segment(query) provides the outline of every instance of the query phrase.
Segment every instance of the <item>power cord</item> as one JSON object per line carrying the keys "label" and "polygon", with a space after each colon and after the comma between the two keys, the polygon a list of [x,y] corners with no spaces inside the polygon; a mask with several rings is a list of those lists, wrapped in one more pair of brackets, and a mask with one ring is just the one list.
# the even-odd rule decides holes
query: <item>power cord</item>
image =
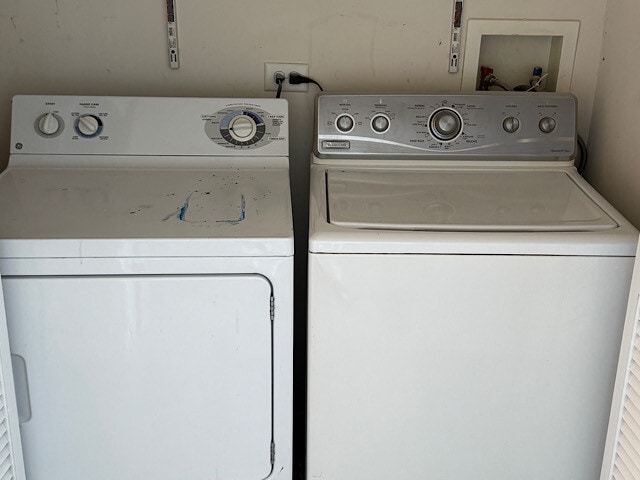
{"label": "power cord", "polygon": [[578,173],[582,174],[587,166],[588,158],[588,151],[585,143],[581,136],[577,135],[578,154],[576,160],[576,168]]}
{"label": "power cord", "polygon": [[284,72],[279,71],[274,73],[274,79],[275,81],[278,86],[276,96],[276,98],[280,98],[281,96],[283,84],[285,80],[285,76]]}
{"label": "power cord", "polygon": [[289,84],[296,85],[304,83],[311,83],[316,85],[320,90],[320,91],[324,91],[320,84],[316,81],[306,76],[299,74],[295,72],[291,72],[289,78]]}

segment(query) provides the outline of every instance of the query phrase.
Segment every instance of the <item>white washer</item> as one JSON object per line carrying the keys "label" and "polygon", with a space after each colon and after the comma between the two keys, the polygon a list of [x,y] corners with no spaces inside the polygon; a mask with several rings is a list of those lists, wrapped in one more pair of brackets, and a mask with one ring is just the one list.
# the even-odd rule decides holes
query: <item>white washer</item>
{"label": "white washer", "polygon": [[444,95],[327,95],[318,97],[316,108],[317,129],[311,171],[309,263],[307,478],[363,480],[372,478],[417,479],[597,479],[600,469],[623,322],[638,232],[580,177],[574,167],[576,99],[568,94],[488,94]]}
{"label": "white washer", "polygon": [[0,266],[15,379],[26,473],[29,479],[245,479],[262,480],[276,473],[291,479],[292,337],[293,238],[288,168],[288,112],[284,100],[29,96],[14,97],[10,155],[9,167],[0,177]]}

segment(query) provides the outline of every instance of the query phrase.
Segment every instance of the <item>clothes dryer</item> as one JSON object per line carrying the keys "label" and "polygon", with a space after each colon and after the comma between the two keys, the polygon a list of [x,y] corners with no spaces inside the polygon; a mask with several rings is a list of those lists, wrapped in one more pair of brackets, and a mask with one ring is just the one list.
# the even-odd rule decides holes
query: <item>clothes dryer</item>
{"label": "clothes dryer", "polygon": [[315,139],[311,170],[309,274],[307,477],[339,480],[441,478],[448,480],[538,478],[595,479],[599,475],[626,304],[638,234],[574,169],[576,100],[569,94],[473,93],[449,95],[324,95],[317,98]]}
{"label": "clothes dryer", "polygon": [[41,96],[16,96],[13,101],[11,152],[8,169],[0,175],[0,263],[26,473],[29,479],[244,479],[263,480],[275,472],[291,478],[292,342],[293,240],[288,168],[288,113],[284,100]]}

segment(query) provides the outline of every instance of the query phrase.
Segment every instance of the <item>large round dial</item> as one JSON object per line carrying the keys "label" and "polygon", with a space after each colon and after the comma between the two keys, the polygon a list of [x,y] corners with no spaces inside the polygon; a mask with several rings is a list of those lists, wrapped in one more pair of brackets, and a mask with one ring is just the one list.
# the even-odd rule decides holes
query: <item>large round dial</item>
{"label": "large round dial", "polygon": [[231,120],[229,127],[229,130],[232,136],[238,140],[244,141],[249,138],[252,138],[255,133],[257,127],[254,119],[246,115],[239,115]]}
{"label": "large round dial", "polygon": [[430,133],[437,139],[441,141],[450,141],[456,138],[462,131],[462,120],[459,114],[455,110],[448,108],[441,108],[433,113],[429,121],[429,125]]}
{"label": "large round dial", "polygon": [[103,126],[102,120],[98,117],[90,114],[82,115],[76,120],[75,127],[76,131],[80,136],[88,138],[96,137],[101,133]]}
{"label": "large round dial", "polygon": [[225,115],[220,124],[220,133],[224,139],[232,145],[241,146],[251,146],[261,140],[265,133],[266,129],[265,122],[259,115],[252,111],[248,110],[235,110]]}

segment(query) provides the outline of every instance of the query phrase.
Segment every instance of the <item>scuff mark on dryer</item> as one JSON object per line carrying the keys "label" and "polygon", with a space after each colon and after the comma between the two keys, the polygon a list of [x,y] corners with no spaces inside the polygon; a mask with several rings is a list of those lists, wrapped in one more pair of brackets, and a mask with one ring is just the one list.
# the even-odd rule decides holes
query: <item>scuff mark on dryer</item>
{"label": "scuff mark on dryer", "polygon": [[186,215],[189,208],[189,204],[191,197],[194,192],[192,192],[186,199],[184,203],[180,206],[172,213],[164,217],[162,221],[166,221],[175,216],[178,220],[182,221],[186,221]]}

